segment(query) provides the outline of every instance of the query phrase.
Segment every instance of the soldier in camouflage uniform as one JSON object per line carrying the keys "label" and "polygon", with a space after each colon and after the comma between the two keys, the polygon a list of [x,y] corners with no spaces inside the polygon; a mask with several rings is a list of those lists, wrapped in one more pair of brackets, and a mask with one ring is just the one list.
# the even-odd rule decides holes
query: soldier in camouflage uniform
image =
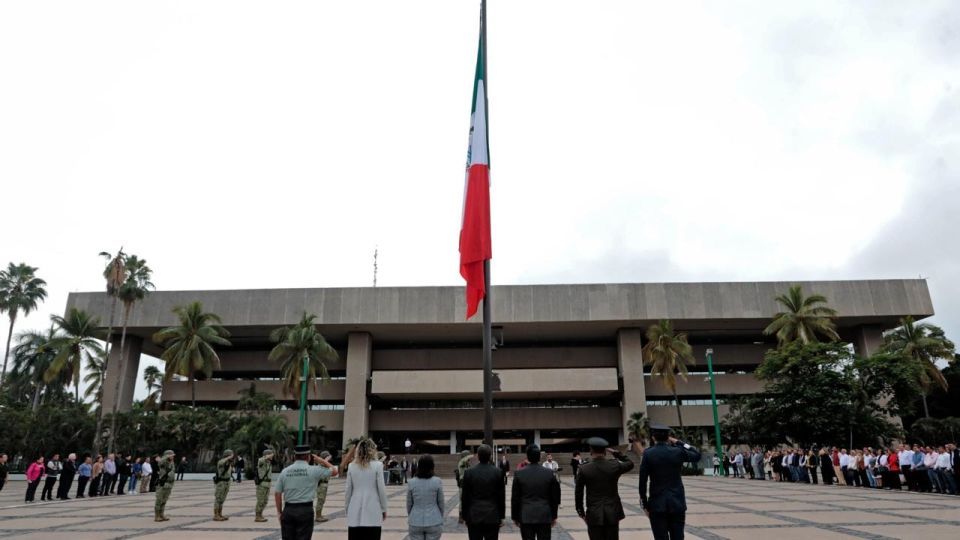
{"label": "soldier in camouflage uniform", "polygon": [[[327,495],[329,477],[324,477],[319,480],[316,491],[315,518],[315,523],[322,523],[328,521],[328,518],[323,516],[323,508]],[[328,451],[324,451],[319,455],[325,460],[330,460],[332,456]]]}
{"label": "soldier in camouflage uniform", "polygon": [[257,501],[255,511],[256,515],[255,522],[265,522],[268,520],[261,515],[266,505],[271,485],[272,461],[274,453],[270,448],[263,451],[263,456],[258,460],[255,478]]}
{"label": "soldier in camouflage uniform", "polygon": [[217,462],[216,475],[214,480],[216,487],[215,492],[214,521],[225,521],[230,518],[222,515],[222,508],[228,494],[232,480],[232,475],[233,463],[235,459],[235,455],[232,450],[228,449],[223,451],[222,458]]}
{"label": "soldier in camouflage uniform", "polygon": [[158,478],[156,491],[155,508],[155,522],[169,521],[169,518],[165,516],[165,506],[171,494],[175,478],[175,467],[174,462],[175,454],[173,450],[166,450],[163,455],[162,459],[158,465]]}
{"label": "soldier in camouflage uniform", "polygon": [[[458,494],[462,501],[462,482],[464,474],[469,467],[472,456],[471,452],[468,450],[463,450],[461,453],[461,458],[458,462],[457,467],[457,476]],[[459,521],[461,524],[464,522],[462,514],[462,504],[459,506],[460,510]]]}

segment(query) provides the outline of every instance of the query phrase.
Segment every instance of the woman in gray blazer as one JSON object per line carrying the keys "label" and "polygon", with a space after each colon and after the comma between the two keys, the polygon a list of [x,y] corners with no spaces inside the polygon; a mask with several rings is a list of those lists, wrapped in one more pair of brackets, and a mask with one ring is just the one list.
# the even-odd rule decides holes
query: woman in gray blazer
{"label": "woman in gray blazer", "polygon": [[443,527],[443,518],[445,501],[442,486],[442,481],[434,475],[435,464],[431,455],[423,455],[418,460],[416,477],[408,481],[407,503],[409,540],[437,540],[441,538]]}
{"label": "woman in gray blazer", "polygon": [[347,470],[347,479],[345,493],[345,510],[347,515],[348,533],[348,540],[380,540],[382,523],[387,515],[387,498],[383,475],[383,464],[376,460],[376,446],[372,440],[364,439],[357,443],[356,456]]}

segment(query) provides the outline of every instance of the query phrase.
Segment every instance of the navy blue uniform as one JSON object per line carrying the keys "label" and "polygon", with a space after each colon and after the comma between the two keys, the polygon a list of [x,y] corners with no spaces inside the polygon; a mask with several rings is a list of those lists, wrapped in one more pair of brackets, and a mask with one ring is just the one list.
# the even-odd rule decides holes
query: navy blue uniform
{"label": "navy blue uniform", "polygon": [[[641,504],[644,509],[649,512],[652,530],[655,540],[682,540],[684,536],[684,529],[686,506],[684,487],[681,478],[681,468],[686,462],[696,463],[701,459],[700,452],[691,446],[678,442],[673,445],[659,441],[656,445],[645,450],[639,470],[639,488]],[[650,484],[649,499],[647,495],[648,478]]]}

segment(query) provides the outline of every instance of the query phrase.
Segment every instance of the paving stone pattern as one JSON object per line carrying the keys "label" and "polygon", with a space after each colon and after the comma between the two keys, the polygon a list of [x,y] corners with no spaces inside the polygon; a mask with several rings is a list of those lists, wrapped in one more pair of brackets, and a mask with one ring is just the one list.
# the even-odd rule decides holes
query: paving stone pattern
{"label": "paving stone pattern", "polygon": [[[806,540],[919,538],[923,540],[960,539],[960,497],[873,490],[835,486],[817,486],[721,478],[702,477],[685,479],[688,495],[687,538],[707,540]],[[253,522],[254,483],[233,484],[224,512],[230,521],[212,522],[213,484],[207,481],[178,481],[167,509],[171,522],[153,523],[153,494],[117,496],[66,501],[23,503],[25,482],[10,482],[0,493],[0,539],[12,538],[28,540],[151,539],[185,538],[205,540],[272,540],[281,538],[274,512],[267,511],[268,523]],[[621,539],[652,539],[648,521],[637,505],[636,474],[621,480],[621,492],[628,516],[621,524]],[[346,520],[343,509],[343,481],[332,481],[325,512],[332,520],[316,527],[313,539],[338,540],[346,538]],[[575,515],[572,481],[563,480],[563,503],[553,537],[558,540],[587,540],[586,525]],[[389,507],[383,540],[402,540],[406,538],[405,487],[388,486]],[[444,480],[448,503],[444,540],[467,540],[466,529],[456,522],[457,491],[453,480]],[[502,532],[501,538],[519,538],[519,532],[509,523]]]}

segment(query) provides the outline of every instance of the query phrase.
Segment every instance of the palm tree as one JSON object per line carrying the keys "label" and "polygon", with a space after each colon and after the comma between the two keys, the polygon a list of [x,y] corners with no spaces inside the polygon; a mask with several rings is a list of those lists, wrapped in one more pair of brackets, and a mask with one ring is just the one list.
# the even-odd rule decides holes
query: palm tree
{"label": "palm tree", "polygon": [[37,268],[21,263],[17,265],[9,263],[7,269],[0,271],[0,312],[6,311],[10,321],[2,370],[0,374],[0,384],[5,377],[15,323],[19,314],[27,315],[37,308],[38,303],[46,298],[47,294],[45,281],[35,276]]}
{"label": "palm tree", "polygon": [[96,355],[87,356],[86,369],[87,372],[83,380],[87,387],[84,393],[85,399],[92,397],[95,404],[100,408],[102,408],[103,385],[106,368],[106,353],[102,352]]}
{"label": "palm tree", "polygon": [[[11,380],[15,374],[22,377],[23,382],[29,381],[33,387],[32,411],[36,412],[39,407],[41,394],[45,386],[53,382],[45,376],[56,355],[56,349],[50,345],[58,336],[56,327],[52,325],[46,332],[29,331],[18,334],[17,339],[17,345],[13,348],[14,354],[13,365],[11,371]],[[65,382],[64,374],[60,372],[59,377],[61,383]]]}
{"label": "palm tree", "polygon": [[[318,378],[325,382],[329,380],[326,362],[336,361],[338,357],[337,352],[317,329],[314,321],[317,316],[304,313],[299,323],[292,327],[281,327],[271,332],[270,339],[276,344],[267,358],[272,362],[279,362],[281,366],[282,386],[284,393],[299,399],[301,391],[301,380],[304,358],[307,358],[307,381],[313,385],[315,392],[318,392],[317,383]],[[310,424],[305,420],[305,426]]]}
{"label": "palm tree", "polygon": [[934,386],[938,386],[944,390],[948,389],[948,383],[940,369],[935,363],[939,360],[945,360],[949,363],[955,356],[955,346],[953,342],[946,338],[943,330],[937,326],[927,323],[916,324],[910,315],[900,320],[901,326],[884,336],[883,351],[900,355],[916,362],[922,369],[919,382],[922,389],[921,394],[925,417],[930,418],[927,401],[927,395]]}
{"label": "palm tree", "polygon": [[51,315],[51,321],[59,332],[49,342],[50,347],[55,351],[56,355],[44,374],[45,382],[49,383],[65,372],[75,387],[75,399],[80,403],[79,390],[81,368],[85,359],[103,354],[103,349],[98,340],[103,337],[103,332],[98,330],[100,319],[91,315],[85,311],[71,308],[65,317]]}
{"label": "palm tree", "polygon": [[827,306],[827,298],[816,293],[805,298],[801,286],[797,285],[790,287],[787,294],[776,297],[776,301],[783,306],[786,310],[775,315],[772,322],[762,331],[766,335],[776,335],[780,347],[797,340],[805,344],[819,341],[818,335],[823,337],[830,341],[840,340],[833,320],[837,315],[837,311]]}
{"label": "palm tree", "polygon": [[153,409],[159,407],[162,374],[158,367],[154,366],[147,366],[144,370],[143,379],[146,384],[148,394],[144,402],[145,409]]}
{"label": "palm tree", "polygon": [[681,404],[676,391],[677,375],[686,382],[687,372],[687,365],[695,361],[685,333],[674,334],[670,320],[660,320],[657,324],[649,327],[646,333],[647,341],[642,350],[644,361],[651,366],[651,374],[662,378],[665,385],[673,394],[678,415],[679,429],[683,431]]}
{"label": "palm tree", "polygon": [[[103,379],[106,379],[106,367],[110,354],[113,330],[118,299],[117,295],[126,278],[125,255],[121,247],[115,255],[108,252],[100,252],[100,256],[108,261],[102,273],[106,283],[106,292],[111,299],[110,314],[106,338]],[[99,454],[102,434],[103,406],[97,408],[96,423],[93,446],[93,455]],[[102,391],[98,397],[102,398]]]}
{"label": "palm tree", "polygon": [[649,419],[645,417],[645,413],[641,411],[635,411],[628,417],[627,426],[628,436],[638,445],[642,448],[644,444],[649,438]]}
{"label": "palm tree", "polygon": [[124,270],[126,279],[116,292],[115,298],[119,299],[123,305],[122,328],[118,372],[114,386],[110,435],[108,442],[108,453],[112,453],[116,438],[116,419],[120,402],[120,388],[124,375],[125,341],[129,316],[138,301],[143,300],[150,290],[154,288],[154,284],[150,280],[152,271],[146,264],[145,260],[133,254],[124,256]]}
{"label": "palm tree", "polygon": [[188,377],[191,382],[192,404],[195,408],[195,376],[197,372],[203,373],[206,378],[211,377],[214,370],[220,368],[220,361],[214,346],[230,346],[229,333],[221,325],[221,318],[214,313],[204,312],[201,302],[194,302],[185,306],[179,306],[173,309],[179,320],[179,325],[162,329],[154,334],[153,341],[165,348],[160,358],[166,362],[164,381],[168,381],[175,375]]}

